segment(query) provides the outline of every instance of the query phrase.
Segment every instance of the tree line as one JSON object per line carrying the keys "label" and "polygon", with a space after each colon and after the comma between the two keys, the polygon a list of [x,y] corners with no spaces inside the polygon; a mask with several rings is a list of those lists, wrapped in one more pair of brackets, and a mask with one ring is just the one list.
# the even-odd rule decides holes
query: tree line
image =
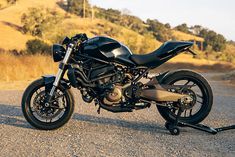
{"label": "tree line", "polygon": [[[111,22],[121,26],[125,27],[145,36],[151,36],[160,42],[164,42],[170,40],[174,40],[175,38],[172,32],[173,29],[190,34],[198,36],[204,38],[204,48],[212,48],[213,51],[219,52],[224,50],[227,42],[224,36],[220,34],[218,34],[214,31],[210,30],[199,25],[197,25],[190,27],[186,24],[182,24],[172,28],[169,23],[164,24],[155,19],[148,19],[144,21],[139,18],[135,16],[124,13],[118,10],[112,9],[106,9],[98,7],[93,7],[90,5],[88,0],[67,0],[67,4],[64,7],[66,11],[70,13],[75,14],[83,18],[85,13],[87,18],[92,18],[92,9],[95,13],[95,17],[100,19],[104,19]],[[34,36],[43,37],[45,31],[51,28],[59,22],[63,17],[61,16],[55,11],[47,9],[37,8],[30,8],[28,12],[23,14],[21,18],[21,21],[23,25],[23,32],[28,33]],[[85,5],[85,11],[83,10]]]}
{"label": "tree line", "polygon": [[[151,34],[152,35],[159,41],[164,42],[168,40],[174,40],[174,38],[170,24],[164,24],[160,22],[157,20],[153,20],[149,19],[146,21],[144,21],[137,17],[132,15],[124,14],[121,11],[113,9],[104,9],[99,7],[95,7],[96,12],[96,18],[102,18],[107,20],[113,23],[126,27],[135,31],[143,35],[147,34]],[[217,52],[222,51],[225,49],[226,45],[226,40],[224,36],[220,34],[218,34],[214,31],[203,27],[199,25],[194,25],[196,26],[188,27],[186,23],[179,25],[174,28],[173,29],[186,33],[198,36],[204,38],[205,42],[204,43],[204,47],[207,48],[211,46],[213,50]],[[84,0],[67,0],[68,2],[67,11],[75,14],[82,17],[83,15],[83,5]],[[86,17],[91,17],[91,5],[90,5],[88,0],[85,0],[87,13]]]}
{"label": "tree line", "polygon": [[175,29],[180,31],[183,32],[194,35],[204,38],[205,42],[203,43],[205,44],[204,47],[208,47],[211,46],[213,50],[217,52],[222,51],[226,48],[226,40],[224,36],[215,32],[215,31],[205,28],[199,25],[197,25],[190,27],[186,25],[188,24],[183,23],[183,24],[176,26]]}

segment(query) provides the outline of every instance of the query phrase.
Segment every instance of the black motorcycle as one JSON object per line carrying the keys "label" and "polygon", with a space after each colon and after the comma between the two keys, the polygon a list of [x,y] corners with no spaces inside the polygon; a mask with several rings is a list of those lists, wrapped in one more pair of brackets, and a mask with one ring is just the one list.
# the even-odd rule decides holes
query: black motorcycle
{"label": "black motorcycle", "polygon": [[[88,103],[94,102],[98,107],[97,113],[100,113],[100,109],[104,109],[115,113],[120,112],[131,112],[135,109],[140,109],[149,108],[152,104],[156,105],[158,110],[163,118],[167,121],[165,125],[172,135],[179,135],[179,130],[177,126],[182,122],[193,125],[197,124],[206,118],[210,111],[213,103],[213,96],[211,88],[206,79],[201,75],[195,72],[188,70],[169,71],[150,77],[149,71],[161,65],[175,56],[183,52],[188,52],[195,54],[190,48],[193,44],[192,42],[186,42],[170,41],[165,43],[158,49],[151,53],[143,55],[135,55],[123,44],[111,38],[100,36],[88,39],[86,34],[78,34],[71,38],[66,37],[63,41],[62,45],[56,44],[53,45],[53,58],[55,62],[60,62],[57,76],[47,75],[31,83],[24,92],[22,100],[22,107],[23,113],[27,121],[33,126],[39,129],[49,130],[58,128],[64,125],[71,117],[74,110],[74,98],[71,92],[71,87],[79,89],[83,100]],[[67,72],[68,79],[63,78]]]}

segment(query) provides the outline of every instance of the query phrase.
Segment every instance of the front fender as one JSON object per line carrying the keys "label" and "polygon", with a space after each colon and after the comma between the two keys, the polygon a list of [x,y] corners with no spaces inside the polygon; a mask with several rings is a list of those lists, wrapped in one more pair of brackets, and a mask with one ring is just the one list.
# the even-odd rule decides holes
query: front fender
{"label": "front fender", "polygon": [[[49,93],[52,87],[56,77],[53,75],[45,75],[43,76],[42,76],[45,86],[45,90],[48,94]],[[71,87],[69,81],[65,79],[61,79],[59,85],[62,86],[63,90],[70,89]]]}

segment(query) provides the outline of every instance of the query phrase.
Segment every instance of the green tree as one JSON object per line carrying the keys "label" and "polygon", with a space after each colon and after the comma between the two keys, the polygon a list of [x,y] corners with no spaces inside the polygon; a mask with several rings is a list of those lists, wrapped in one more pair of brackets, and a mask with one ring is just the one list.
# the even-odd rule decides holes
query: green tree
{"label": "green tree", "polygon": [[191,29],[193,34],[199,36],[201,31],[203,30],[203,27],[199,25],[195,25],[190,28]]}
{"label": "green tree", "polygon": [[147,29],[144,25],[143,21],[139,18],[131,15],[122,15],[120,19],[119,25],[132,29],[132,30],[141,34],[145,34],[147,33]]}
{"label": "green tree", "polygon": [[[82,17],[84,16],[83,13],[83,4],[84,0],[66,0],[68,1],[67,6],[67,11],[74,14],[78,15],[78,16]],[[91,17],[91,7],[88,0],[85,0],[85,9],[86,17]]]}
{"label": "green tree", "polygon": [[211,45],[213,50],[217,52],[219,51],[223,51],[226,47],[226,40],[224,36],[220,34],[218,34],[215,32],[214,31],[203,28],[203,30],[202,28],[199,34],[199,36],[204,38],[205,40],[205,46],[208,47],[206,46]]}
{"label": "green tree", "polygon": [[168,23],[166,23],[165,26],[167,29],[171,29],[171,25]]}
{"label": "green tree", "polygon": [[42,37],[44,32],[48,30],[53,28],[61,19],[61,17],[56,11],[47,9],[39,8],[29,8],[29,11],[21,16],[21,21],[23,25],[23,31],[24,33],[28,33],[34,36],[37,36]]}
{"label": "green tree", "polygon": [[111,22],[122,26],[130,29],[141,34],[143,34],[147,33],[147,29],[144,25],[143,21],[139,18],[138,17],[126,14],[122,14],[122,12],[118,10],[112,9],[105,9],[97,7],[95,9],[97,10],[96,17],[99,18],[105,19]]}
{"label": "green tree", "polygon": [[26,52],[27,50],[28,54],[32,54],[33,55],[37,53],[46,54],[51,54],[51,46],[44,42],[44,41],[38,39],[34,39],[32,40],[28,40],[26,43]]}
{"label": "green tree", "polygon": [[165,25],[156,20],[151,20],[149,19],[147,20],[148,30],[152,32],[156,39],[162,42],[164,42],[168,40],[171,40],[172,38],[172,34],[171,30],[165,27]]}
{"label": "green tree", "polygon": [[175,29],[182,32],[191,34],[190,30],[189,29],[189,28],[186,23],[183,23],[183,24],[176,26]]}

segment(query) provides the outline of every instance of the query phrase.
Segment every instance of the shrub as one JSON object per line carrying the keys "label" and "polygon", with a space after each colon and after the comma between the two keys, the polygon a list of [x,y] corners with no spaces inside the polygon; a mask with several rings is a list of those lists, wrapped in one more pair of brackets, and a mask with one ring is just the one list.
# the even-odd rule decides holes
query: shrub
{"label": "shrub", "polygon": [[190,30],[189,29],[189,28],[186,23],[183,23],[183,24],[176,26],[175,29],[182,32],[189,34],[191,34]]}
{"label": "shrub", "polygon": [[8,4],[14,4],[19,0],[6,0]]}
{"label": "shrub", "polygon": [[152,32],[153,32],[154,37],[159,41],[164,42],[168,40],[171,40],[173,36],[171,30],[172,29],[169,29],[163,24],[157,20],[152,20],[148,19],[147,22],[148,26],[149,24],[148,30]]}
{"label": "shrub", "polygon": [[26,49],[28,53],[28,54],[32,54],[33,55],[38,53],[43,54],[51,54],[51,46],[44,42],[44,41],[38,39],[34,39],[32,40],[28,40],[26,44]]}
{"label": "shrub", "polygon": [[[68,1],[67,8],[67,12],[73,13],[81,17],[85,15],[82,14],[84,13],[83,10],[83,4],[84,0],[66,0]],[[85,0],[85,13],[86,17],[91,17],[91,7],[88,1],[89,0]]]}
{"label": "shrub", "polygon": [[29,13],[24,13],[21,17],[21,21],[23,25],[23,33],[28,33],[34,36],[37,36],[42,37],[44,33],[50,29],[53,29],[58,23],[61,19],[61,17],[56,11],[47,9],[39,8],[30,8],[28,12]]}

